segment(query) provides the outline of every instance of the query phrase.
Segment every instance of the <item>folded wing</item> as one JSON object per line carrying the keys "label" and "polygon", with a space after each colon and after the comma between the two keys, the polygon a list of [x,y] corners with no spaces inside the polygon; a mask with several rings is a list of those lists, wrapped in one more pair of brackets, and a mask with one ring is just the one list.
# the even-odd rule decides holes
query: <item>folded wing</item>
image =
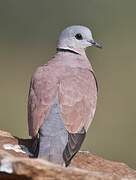
{"label": "folded wing", "polygon": [[94,76],[92,72],[87,69],[77,68],[64,68],[60,69],[48,68],[48,66],[42,66],[35,72],[32,78],[29,92],[28,103],[28,118],[29,132],[30,136],[35,136],[37,133],[43,122],[46,118],[50,110],[52,103],[53,99],[58,95],[59,99],[61,116],[64,122],[65,127],[69,133],[78,133],[84,126],[86,132],[92,120],[96,109],[97,93],[96,81]]}
{"label": "folded wing", "polygon": [[59,95],[61,112],[62,118],[64,121],[65,126],[67,130],[71,133],[75,133],[79,132],[84,126],[86,132],[88,128],[93,119],[96,108],[97,94],[97,87],[95,78],[93,73],[87,69],[83,69],[79,68],[75,69],[73,68],[67,72],[67,74],[64,79],[61,80],[59,88]]}

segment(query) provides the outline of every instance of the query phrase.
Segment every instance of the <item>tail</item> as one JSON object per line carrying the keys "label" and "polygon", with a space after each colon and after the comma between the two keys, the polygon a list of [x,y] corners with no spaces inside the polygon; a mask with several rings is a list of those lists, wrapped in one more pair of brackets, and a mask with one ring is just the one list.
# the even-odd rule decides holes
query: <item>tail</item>
{"label": "tail", "polygon": [[80,149],[81,145],[82,144],[85,137],[86,133],[84,128],[82,128],[80,132],[72,134],[67,132],[67,131],[64,126],[63,120],[61,119],[59,105],[58,100],[56,97],[47,118],[44,121],[39,131],[39,146],[38,151],[36,149],[35,154],[38,152],[38,157],[49,161],[57,164],[64,165],[64,163],[67,167],[70,164],[71,160],[78,151]]}
{"label": "tail", "polygon": [[65,162],[63,158],[63,152],[65,148],[68,141],[68,133],[64,126],[63,120],[61,119],[60,114],[59,104],[57,98],[54,100],[54,104],[52,106],[47,118],[46,118],[39,131],[39,150],[38,157],[49,161],[58,164],[63,165]]}
{"label": "tail", "polygon": [[63,165],[65,162],[63,158],[63,152],[65,148],[67,140],[67,135],[66,133],[62,131],[63,132],[59,132],[57,135],[53,136],[40,136],[39,152],[38,155],[39,158],[45,159],[56,164],[58,164]]}

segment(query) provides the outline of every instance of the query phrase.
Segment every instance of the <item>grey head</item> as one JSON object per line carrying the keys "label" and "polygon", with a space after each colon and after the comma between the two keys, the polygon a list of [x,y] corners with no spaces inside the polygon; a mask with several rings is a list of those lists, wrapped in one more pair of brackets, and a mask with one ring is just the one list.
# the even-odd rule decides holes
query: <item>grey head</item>
{"label": "grey head", "polygon": [[66,28],[60,33],[57,43],[57,49],[65,49],[72,50],[78,53],[80,53],[84,52],[86,48],[90,46],[94,46],[100,48],[102,48],[103,47],[96,42],[94,40],[92,36],[92,33],[90,29],[84,26],[78,25],[72,25],[74,26],[70,26]]}

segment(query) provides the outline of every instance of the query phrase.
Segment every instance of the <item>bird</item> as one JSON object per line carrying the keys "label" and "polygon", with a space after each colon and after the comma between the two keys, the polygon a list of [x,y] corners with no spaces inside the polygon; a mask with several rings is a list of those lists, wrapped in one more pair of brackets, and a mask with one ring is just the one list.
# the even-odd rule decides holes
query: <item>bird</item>
{"label": "bird", "polygon": [[94,117],[97,101],[98,87],[94,71],[85,51],[87,47],[94,46],[99,48],[103,47],[93,39],[91,30],[87,27],[80,25],[71,25],[73,26],[66,27],[59,35],[56,46],[56,54],[48,62],[48,63],[40,66],[35,70],[31,78],[28,99],[28,122],[29,134],[33,140],[32,148],[34,157],[40,158],[66,167],[70,165],[72,159],[79,150],[86,136],[87,131]]}

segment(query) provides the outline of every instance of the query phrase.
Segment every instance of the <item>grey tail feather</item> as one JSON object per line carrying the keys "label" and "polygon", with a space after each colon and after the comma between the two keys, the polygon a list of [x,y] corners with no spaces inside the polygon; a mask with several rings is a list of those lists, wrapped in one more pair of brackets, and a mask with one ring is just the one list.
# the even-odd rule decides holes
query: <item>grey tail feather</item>
{"label": "grey tail feather", "polygon": [[68,142],[63,152],[63,158],[65,162],[65,166],[67,167],[70,163],[72,159],[76,154],[79,150],[85,138],[86,134],[86,132],[84,128],[82,128],[81,132],[77,133],[68,133]]}

